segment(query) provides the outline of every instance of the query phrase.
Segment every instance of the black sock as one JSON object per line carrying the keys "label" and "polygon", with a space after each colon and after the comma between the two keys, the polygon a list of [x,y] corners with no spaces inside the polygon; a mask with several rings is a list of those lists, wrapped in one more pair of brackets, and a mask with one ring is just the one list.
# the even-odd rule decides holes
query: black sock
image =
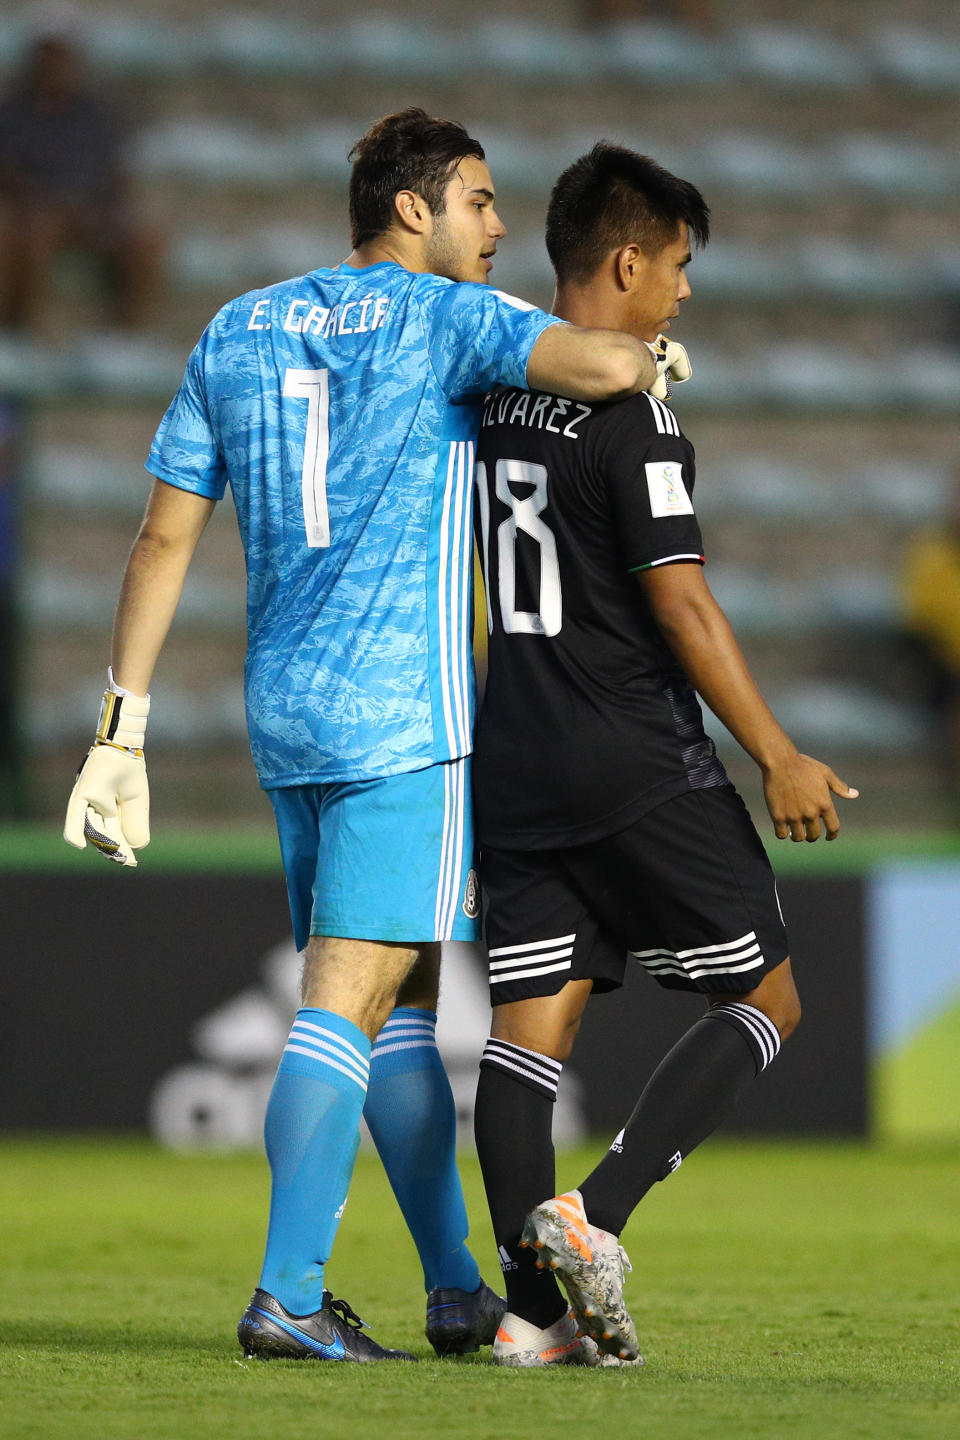
{"label": "black sock", "polygon": [[519,1242],[525,1216],[534,1206],[555,1194],[555,1159],[551,1133],[554,1106],[562,1065],[557,1060],[490,1038],[482,1056],[474,1119],[477,1149],[506,1288],[509,1311],[544,1329],[566,1312],[567,1304],[551,1271],[537,1270],[533,1250],[521,1248]]}
{"label": "black sock", "polygon": [[772,1061],[780,1047],[780,1036],[773,1022],[761,1011],[740,1001],[714,1006],[686,1032],[660,1064],[645,1087],[628,1122],[604,1158],[580,1187],[589,1223],[619,1235],[636,1205],[653,1185],[677,1169],[683,1159],[725,1119],[751,1081]]}

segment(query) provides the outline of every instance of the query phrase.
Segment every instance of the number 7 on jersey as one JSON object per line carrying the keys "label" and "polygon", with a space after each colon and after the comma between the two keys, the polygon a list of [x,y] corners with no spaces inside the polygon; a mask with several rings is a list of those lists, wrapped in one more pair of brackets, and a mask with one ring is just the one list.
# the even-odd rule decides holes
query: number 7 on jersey
{"label": "number 7 on jersey", "polygon": [[307,543],[310,548],[325,548],[330,546],[330,527],[326,487],[326,475],[329,452],[329,372],[325,369],[314,370],[290,368],[284,372],[283,397],[306,399],[308,407],[301,482],[303,510]]}

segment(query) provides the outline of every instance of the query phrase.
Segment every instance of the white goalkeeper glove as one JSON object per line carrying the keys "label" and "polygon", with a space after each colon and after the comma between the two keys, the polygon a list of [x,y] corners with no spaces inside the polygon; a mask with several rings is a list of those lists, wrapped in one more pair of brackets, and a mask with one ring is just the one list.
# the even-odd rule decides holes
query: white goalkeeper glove
{"label": "white goalkeeper glove", "polygon": [[692,374],[692,368],[685,347],[661,334],[653,344],[649,346],[656,362],[657,379],[647,392],[664,402],[669,402],[671,391],[671,382],[682,383],[690,379]]}
{"label": "white goalkeeper glove", "polygon": [[68,804],[63,835],[68,843],[82,850],[88,840],[105,857],[124,866],[137,866],[133,851],[149,844],[149,792],[142,747],[150,704],[149,696],[141,698],[116,686],[110,670],[94,743],[82,764]]}

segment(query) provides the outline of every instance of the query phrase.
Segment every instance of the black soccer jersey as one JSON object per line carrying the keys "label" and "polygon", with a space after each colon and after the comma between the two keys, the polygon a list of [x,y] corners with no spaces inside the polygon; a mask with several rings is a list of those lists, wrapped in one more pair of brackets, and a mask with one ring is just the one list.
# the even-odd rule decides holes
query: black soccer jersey
{"label": "black soccer jersey", "polygon": [[697,699],[655,623],[635,574],[662,563],[703,563],[701,534],[691,501],[695,475],[694,452],[669,408],[645,393],[615,404],[593,405],[508,388],[487,396],[478,445],[477,528],[487,594],[490,663],[475,745],[474,780],[480,843],[509,848],[547,848],[585,843],[623,827],[654,806],[691,788],[728,782],[705,732]]}

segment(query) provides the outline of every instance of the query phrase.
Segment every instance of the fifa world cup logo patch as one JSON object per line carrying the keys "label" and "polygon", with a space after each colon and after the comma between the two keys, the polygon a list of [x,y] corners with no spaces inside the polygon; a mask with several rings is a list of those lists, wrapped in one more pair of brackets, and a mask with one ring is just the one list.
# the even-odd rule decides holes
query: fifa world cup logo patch
{"label": "fifa world cup logo patch", "polygon": [[480,913],[480,891],[478,878],[476,870],[471,868],[467,877],[462,908],[465,915],[470,919],[476,919]]}
{"label": "fifa world cup logo patch", "polygon": [[668,462],[647,462],[645,469],[652,517],[657,518],[695,513],[684,481],[682,461]]}

